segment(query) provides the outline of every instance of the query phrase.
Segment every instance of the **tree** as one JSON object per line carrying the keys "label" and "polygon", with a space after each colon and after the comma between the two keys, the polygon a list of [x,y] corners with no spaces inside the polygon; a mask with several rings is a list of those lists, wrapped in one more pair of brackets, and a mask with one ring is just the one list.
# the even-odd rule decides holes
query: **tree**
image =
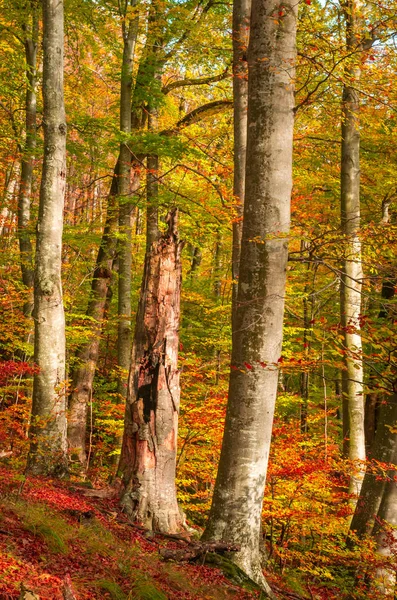
{"label": "tree", "polygon": [[[29,290],[34,286],[33,251],[29,229],[34,161],[34,153],[36,146],[36,78],[37,48],[38,29],[39,25],[37,8],[33,1],[30,5],[30,14],[28,18],[28,23],[23,26],[25,35],[24,42],[26,61],[26,73],[27,83],[25,104],[26,120],[26,130],[21,167],[21,176],[18,203],[18,231],[21,260],[22,279],[24,284]],[[33,309],[33,303],[32,298],[25,303],[24,310],[25,315],[30,316]]]}
{"label": "tree", "polygon": [[238,284],[239,263],[244,205],[246,156],[247,130],[247,110],[248,88],[247,57],[247,52],[251,7],[251,0],[235,0],[233,4],[233,89],[234,125],[234,170],[233,193],[236,206],[236,215],[233,222],[232,274],[233,284],[233,295],[234,305],[232,315],[235,314]]}
{"label": "tree", "polygon": [[350,478],[350,492],[359,495],[364,473],[363,466],[365,459],[364,407],[362,345],[360,330],[361,296],[363,276],[361,254],[361,243],[359,235],[360,225],[360,170],[359,95],[357,84],[360,79],[360,66],[357,51],[360,51],[360,8],[351,0],[345,6],[346,32],[346,48],[353,56],[345,69],[346,81],[343,88],[342,110],[341,173],[341,220],[342,230],[346,237],[345,251],[341,277],[341,322],[344,334],[345,356],[346,371],[342,371],[342,386],[343,400],[346,405],[344,417],[346,423],[344,435],[348,437],[348,454],[350,459],[356,462],[356,472]]}
{"label": "tree", "polygon": [[[131,152],[126,142],[122,141],[120,145],[119,163],[120,163],[118,188],[119,200],[119,232],[118,255],[118,366],[120,370],[118,391],[122,398],[126,399],[128,373],[130,365],[131,353],[131,281],[132,259],[132,215],[133,207],[130,200]],[[133,85],[133,73],[135,46],[138,33],[139,18],[134,12],[137,4],[136,0],[127,1],[122,10],[123,55],[121,73],[120,102],[120,131],[125,135],[131,134],[132,127],[131,108]]]}
{"label": "tree", "polygon": [[65,359],[65,323],[62,292],[61,274],[63,214],[66,174],[66,129],[63,86],[63,0],[43,0],[43,88],[44,158],[40,194],[39,214],[37,232],[34,284],[34,304],[35,336],[34,361],[39,369],[34,378],[31,424],[29,434],[31,441],[27,467],[29,472],[61,474],[65,471],[67,462],[66,424]]}
{"label": "tree", "polygon": [[132,362],[130,371],[125,420],[125,426],[119,470],[123,481],[122,506],[132,519],[142,523],[149,529],[174,534],[183,527],[183,519],[176,500],[175,473],[180,389],[179,384],[178,357],[181,277],[181,252],[183,244],[178,240],[177,225],[177,210],[168,214],[168,229],[158,240],[153,241],[150,251],[146,253],[144,277],[137,316]]}
{"label": "tree", "polygon": [[274,16],[274,4],[263,0],[254,0],[252,6],[250,36],[248,55],[248,127],[246,185],[239,280],[230,375],[229,396],[222,450],[211,510],[204,536],[206,540],[226,541],[240,545],[241,549],[234,557],[235,562],[271,594],[262,574],[259,545],[261,529],[261,511],[266,474],[278,377],[278,366],[281,352],[290,212],[290,201],[292,181],[292,145],[294,114],[294,84],[297,8],[296,3],[288,2]]}

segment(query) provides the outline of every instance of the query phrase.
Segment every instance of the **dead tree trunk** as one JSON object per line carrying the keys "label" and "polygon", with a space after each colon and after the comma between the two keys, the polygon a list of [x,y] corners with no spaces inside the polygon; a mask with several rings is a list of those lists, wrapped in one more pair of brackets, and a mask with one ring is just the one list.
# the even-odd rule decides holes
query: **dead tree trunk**
{"label": "dead tree trunk", "polygon": [[177,505],[175,482],[176,454],[180,389],[179,385],[178,356],[181,277],[181,252],[182,246],[177,233],[177,213],[176,209],[168,215],[168,230],[158,240],[153,242],[150,251],[146,256],[144,277],[138,311],[128,389],[123,442],[119,470],[123,483],[122,505],[132,519],[148,528],[162,532],[175,533],[183,528],[183,521]]}
{"label": "dead tree trunk", "polygon": [[34,304],[35,336],[34,361],[40,369],[34,378],[31,426],[29,434],[31,440],[27,470],[37,474],[49,473],[63,474],[67,464],[65,373],[65,325],[61,277],[61,261],[63,222],[63,213],[66,173],[66,126],[63,87],[63,46],[64,42],[63,25],[63,0],[43,0],[43,43],[44,155],[37,234],[34,288]]}

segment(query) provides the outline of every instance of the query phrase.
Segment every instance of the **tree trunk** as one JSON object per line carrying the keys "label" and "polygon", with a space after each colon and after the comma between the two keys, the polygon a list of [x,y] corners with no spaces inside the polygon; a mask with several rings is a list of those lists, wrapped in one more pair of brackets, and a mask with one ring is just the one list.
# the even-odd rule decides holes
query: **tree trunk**
{"label": "tree trunk", "polygon": [[[128,373],[130,365],[131,353],[131,281],[132,259],[132,214],[133,208],[129,198],[130,192],[131,152],[127,144],[122,142],[120,146],[120,165],[118,193],[119,197],[119,230],[118,253],[118,338],[117,342],[119,375],[118,386],[118,392],[124,401],[126,397]],[[124,40],[120,94],[120,131],[126,134],[131,133],[132,74],[136,40],[138,31],[138,17],[123,22],[123,42]],[[136,4],[136,0],[132,0],[131,5],[132,9]]]}
{"label": "tree trunk", "polygon": [[[350,527],[350,532],[354,532],[360,539],[366,535],[370,535],[373,529],[374,523],[385,489],[386,481],[368,468],[364,478],[359,497]],[[380,409],[379,420],[372,452],[372,457],[376,462],[384,464],[397,464],[397,434],[395,430],[395,425],[397,421],[397,395],[395,394],[391,397],[387,397]]]}
{"label": "tree trunk", "polygon": [[119,470],[123,483],[122,505],[133,520],[142,524],[147,528],[163,532],[174,533],[182,529],[183,521],[177,505],[175,482],[176,454],[180,389],[177,363],[178,357],[181,277],[181,261],[180,257],[182,246],[177,233],[177,213],[174,211],[168,215],[168,232],[152,243],[151,250],[146,256],[144,277],[137,316],[132,362],[129,379],[123,443]]}
{"label": "tree trunk", "polygon": [[[362,281],[363,277],[361,254],[361,242],[359,237],[360,221],[360,167],[359,162],[360,144],[359,121],[359,93],[356,86],[360,78],[359,58],[354,58],[345,71],[346,82],[343,89],[342,110],[341,175],[341,221],[342,231],[345,236],[345,254],[342,268],[341,287],[341,321],[344,337],[344,354],[346,370],[343,374],[342,390],[347,402],[348,412],[348,420],[347,435],[349,439],[348,452],[349,459],[355,463],[355,472],[351,475],[349,489],[351,494],[359,495],[364,475],[365,447],[362,345],[360,326]],[[346,32],[346,47],[351,52],[357,50],[358,22],[357,9],[354,0],[349,0],[345,6]]]}
{"label": "tree trunk", "polygon": [[63,90],[63,0],[43,0],[43,89],[44,157],[37,231],[36,256],[34,284],[34,309],[35,331],[34,361],[40,371],[34,376],[32,415],[29,434],[31,441],[27,468],[29,472],[62,474],[67,466],[65,374],[65,323],[62,297],[61,262],[63,216],[66,170],[66,127]]}
{"label": "tree trunk", "polygon": [[[77,349],[76,356],[77,364],[73,371],[72,390],[69,399],[68,442],[71,458],[79,463],[79,468],[83,470],[86,465],[86,445],[87,409],[92,397],[93,382],[98,359],[101,333],[116,250],[116,237],[117,213],[115,199],[117,195],[125,197],[130,191],[131,153],[126,144],[122,143],[114,172],[108,200],[108,211],[91,287],[91,296],[86,315],[91,318],[92,326],[90,340]],[[131,210],[129,205],[121,203],[119,210],[119,230],[126,237],[118,244],[119,260],[119,307],[118,352],[119,365],[123,371],[128,370],[131,350],[130,338],[131,286]],[[131,131],[131,104],[132,66],[137,30],[137,19],[130,20],[128,28],[123,26],[124,49],[123,54],[120,99],[120,129],[127,133]],[[125,378],[121,376],[119,382],[119,392],[124,395],[126,386]],[[139,187],[139,171],[132,187]]]}
{"label": "tree trunk", "polygon": [[91,328],[89,340],[77,349],[75,357],[76,363],[73,368],[71,391],[69,398],[68,415],[68,428],[67,432],[70,460],[78,462],[79,468],[84,469],[86,465],[86,426],[88,405],[92,398],[93,381],[98,360],[100,339],[103,321],[106,308],[108,292],[112,277],[112,271],[116,247],[116,237],[117,213],[114,200],[117,192],[119,160],[116,167],[109,196],[107,217],[99,250],[91,286],[90,299],[86,313],[90,320]]}
{"label": "tree trunk", "polygon": [[30,316],[33,309],[33,293],[34,277],[33,252],[29,227],[33,175],[34,155],[36,144],[36,72],[38,28],[39,24],[37,10],[32,3],[31,24],[25,27],[26,37],[24,42],[26,61],[26,70],[27,84],[25,104],[26,120],[26,134],[21,165],[21,176],[18,203],[18,232],[22,278],[23,283],[28,290],[32,290],[29,294],[29,298],[24,305],[24,316]]}
{"label": "tree trunk", "polygon": [[238,286],[239,266],[244,207],[246,156],[247,130],[248,77],[247,56],[251,8],[251,0],[234,0],[233,7],[233,99],[234,121],[234,172],[233,191],[236,213],[233,223],[232,270],[233,285],[232,290],[232,322],[235,314]]}
{"label": "tree trunk", "polygon": [[[396,483],[397,477],[397,470],[391,469],[387,474],[387,479],[374,527],[372,536],[375,540],[377,553],[384,558],[395,556],[395,550],[397,542],[397,487]],[[395,599],[396,575],[395,566],[386,566],[376,568],[374,579],[374,586],[382,598],[389,597]],[[397,435],[395,434],[394,445],[396,449],[393,458],[393,463],[396,464],[397,460]],[[395,419],[392,425],[395,427]],[[397,399],[393,400],[397,403]]]}
{"label": "tree trunk", "polygon": [[213,293],[216,299],[221,299],[222,285],[222,238],[220,229],[217,230],[216,238],[214,256],[213,279]]}
{"label": "tree trunk", "polygon": [[242,547],[234,556],[235,562],[270,595],[270,590],[263,578],[260,559],[259,544],[261,529],[261,511],[268,461],[282,340],[292,176],[292,150],[294,111],[294,74],[295,70],[297,5],[290,0],[283,4],[282,14],[274,20],[274,5],[266,0],[253,0],[248,58],[249,71],[248,121],[246,188],[238,292],[227,413],[221,455],[210,515],[203,539],[235,543]]}

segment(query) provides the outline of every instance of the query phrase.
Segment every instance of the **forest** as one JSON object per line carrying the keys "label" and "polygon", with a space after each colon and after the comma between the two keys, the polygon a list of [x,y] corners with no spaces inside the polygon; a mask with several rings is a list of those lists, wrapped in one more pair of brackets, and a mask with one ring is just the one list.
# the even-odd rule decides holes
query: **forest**
{"label": "forest", "polygon": [[397,141],[397,6],[389,0],[0,0],[0,600],[251,600],[348,600],[395,599],[397,592],[397,296],[397,189],[395,145]]}

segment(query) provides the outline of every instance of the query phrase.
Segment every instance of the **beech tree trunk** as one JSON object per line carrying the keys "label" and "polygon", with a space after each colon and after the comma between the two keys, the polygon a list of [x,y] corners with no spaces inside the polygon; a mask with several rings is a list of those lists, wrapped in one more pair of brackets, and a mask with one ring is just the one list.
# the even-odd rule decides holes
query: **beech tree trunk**
{"label": "beech tree trunk", "polygon": [[65,325],[61,278],[61,260],[66,164],[66,127],[63,88],[63,0],[43,0],[43,94],[44,156],[37,230],[36,256],[34,282],[34,309],[35,331],[34,360],[40,371],[34,376],[32,412],[30,431],[30,447],[27,470],[36,474],[62,474],[67,466],[65,374]]}
{"label": "beech tree trunk", "polygon": [[[360,539],[372,533],[375,521],[384,493],[386,485],[386,480],[375,473],[369,468],[365,475],[356,507],[350,527],[350,532],[354,532]],[[397,464],[397,434],[395,430],[395,425],[397,421],[397,395],[386,398],[380,409],[379,420],[374,443],[372,450],[372,457],[375,461],[385,464]],[[392,473],[388,473],[388,477],[392,477]]]}
{"label": "beech tree trunk", "polygon": [[25,104],[26,117],[25,122],[26,131],[21,166],[21,174],[18,204],[18,233],[20,253],[22,280],[29,293],[29,298],[24,305],[24,316],[30,316],[33,309],[33,296],[34,276],[33,253],[31,235],[29,231],[31,198],[33,177],[34,155],[36,144],[36,78],[37,44],[39,21],[36,7],[32,4],[32,13],[30,17],[30,23],[24,27],[25,33],[24,45],[25,49],[27,86]]}
{"label": "beech tree trunk", "polygon": [[90,298],[86,314],[90,319],[90,339],[77,349],[75,357],[76,364],[73,366],[71,390],[68,408],[68,425],[67,434],[70,459],[77,462],[80,469],[84,469],[86,465],[86,437],[87,409],[92,397],[93,382],[99,354],[99,347],[103,321],[107,302],[107,297],[112,278],[112,271],[116,247],[116,241],[117,211],[115,205],[115,197],[117,193],[118,177],[117,177],[119,161],[117,162],[108,201],[108,213],[96,262],[91,288]]}
{"label": "beech tree trunk", "polygon": [[[119,155],[114,172],[108,200],[108,211],[91,287],[91,295],[86,314],[91,318],[92,327],[89,341],[78,348],[76,355],[76,365],[73,370],[72,390],[69,399],[68,442],[71,459],[77,461],[80,469],[84,469],[86,465],[86,442],[87,412],[89,403],[92,399],[93,381],[98,360],[100,339],[109,288],[112,278],[112,271],[117,247],[119,258],[119,292],[118,361],[122,371],[128,371],[131,351],[130,315],[131,309],[131,206],[122,202],[130,192],[131,154],[126,143],[121,143]],[[131,131],[131,102],[132,68],[137,31],[137,19],[133,19],[123,26],[123,39],[124,43],[120,95],[120,129],[127,134]],[[118,392],[124,396],[126,392],[126,377],[120,375]],[[116,236],[117,220],[123,239],[116,245]],[[121,203],[117,211],[115,197],[120,196]],[[139,187],[138,172],[133,187]]]}
{"label": "beech tree trunk", "polygon": [[[118,283],[118,338],[117,342],[119,375],[118,391],[122,399],[126,399],[128,373],[130,365],[131,353],[131,282],[132,260],[132,214],[133,208],[129,198],[131,191],[130,181],[132,156],[128,144],[122,142],[120,146],[120,165],[118,193],[119,197]],[[133,65],[136,40],[138,32],[138,17],[123,21],[123,43],[124,41],[120,93],[120,131],[126,134],[131,133],[132,122],[131,115]],[[136,4],[136,0],[133,0],[125,6],[131,10]],[[125,19],[128,14],[124,14]]]}
{"label": "beech tree trunk", "polygon": [[238,286],[239,266],[244,206],[246,157],[247,131],[248,78],[247,52],[249,33],[251,6],[251,0],[234,0],[233,7],[233,99],[234,125],[234,172],[233,191],[236,213],[233,225],[232,270],[233,285],[232,290],[232,322],[235,312]]}
{"label": "beech tree trunk", "polygon": [[181,256],[182,243],[178,240],[177,225],[177,211],[168,214],[168,231],[151,245],[151,250],[146,256],[144,276],[137,316],[132,361],[129,378],[123,442],[119,470],[123,484],[122,506],[132,519],[150,529],[162,532],[175,533],[183,528],[183,520],[177,504],[175,480],[179,403],[180,396],[178,361],[181,278]]}
{"label": "beech tree trunk", "polygon": [[228,406],[221,455],[209,520],[204,535],[205,540],[229,542],[240,546],[241,550],[234,555],[235,562],[272,597],[271,592],[263,577],[260,558],[261,511],[265,484],[278,379],[278,362],[281,354],[286,273],[290,219],[290,201],[292,182],[292,151],[294,112],[294,84],[296,45],[297,4],[289,0],[283,4],[282,14],[274,20],[274,4],[266,0],[253,0],[248,58],[249,75],[246,186],[239,280],[232,354]]}
{"label": "beech tree trunk", "polygon": [[[372,535],[375,540],[377,553],[385,559],[395,554],[397,539],[397,487],[396,483],[397,475],[397,470],[393,469],[388,472],[388,477],[386,482],[382,499],[374,526]],[[374,586],[382,598],[395,598],[396,576],[395,567],[384,564],[385,566],[377,568],[374,577]],[[397,437],[395,434],[395,445],[397,448]],[[396,458],[396,452],[393,457]],[[395,420],[393,425],[395,426]]]}
{"label": "beech tree trunk", "polygon": [[[341,280],[341,322],[344,336],[345,370],[342,374],[342,391],[347,403],[348,424],[345,429],[349,440],[348,447],[348,458],[355,463],[354,472],[350,478],[349,490],[351,494],[359,495],[364,475],[365,447],[363,373],[361,328],[360,324],[362,283],[363,277],[361,253],[361,242],[359,237],[360,223],[360,166],[359,93],[356,86],[360,78],[359,58],[353,58],[345,72],[346,82],[343,89],[342,110],[341,175],[341,221],[342,231],[345,236],[345,252]],[[345,6],[346,32],[346,47],[352,52],[358,49],[358,8],[355,4],[355,0],[348,0]]]}

